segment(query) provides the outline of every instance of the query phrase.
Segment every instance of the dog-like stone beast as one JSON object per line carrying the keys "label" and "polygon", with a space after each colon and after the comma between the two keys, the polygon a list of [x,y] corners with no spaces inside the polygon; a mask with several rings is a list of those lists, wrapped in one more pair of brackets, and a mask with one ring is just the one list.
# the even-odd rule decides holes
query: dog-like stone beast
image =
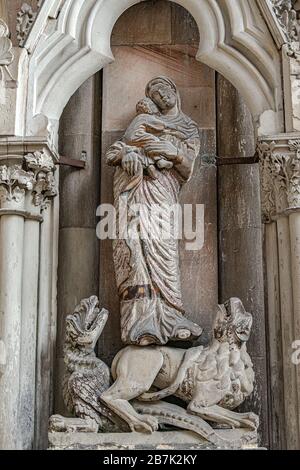
{"label": "dog-like stone beast", "polygon": [[[168,424],[184,429],[192,430],[209,441],[220,446],[228,444],[207,421],[231,428],[244,428],[255,431],[258,426],[258,417],[253,413],[238,413],[234,411],[253,391],[254,377],[252,362],[246,348],[252,325],[252,315],[245,310],[241,301],[234,297],[223,305],[219,305],[214,327],[214,338],[208,347],[198,346],[186,350],[167,346],[128,346],[121,350],[114,359],[111,370],[95,355],[94,348],[107,320],[108,311],[98,309],[98,298],[92,297],[82,301],[73,314],[67,317],[67,329],[65,351],[65,359],[67,370],[64,386],[64,398],[70,412],[76,415],[80,420],[70,421],[57,415],[50,418],[50,430],[55,431],[77,430],[94,431],[123,431],[152,432],[157,430],[161,424]],[[171,396],[176,396],[186,403],[186,408],[162,401]],[[235,447],[246,443],[230,442]]]}

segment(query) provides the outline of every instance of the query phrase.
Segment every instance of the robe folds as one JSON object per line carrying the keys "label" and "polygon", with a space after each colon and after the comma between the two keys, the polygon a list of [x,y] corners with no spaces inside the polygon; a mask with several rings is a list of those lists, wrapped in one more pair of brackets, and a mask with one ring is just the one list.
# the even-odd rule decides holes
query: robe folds
{"label": "robe folds", "polygon": [[[142,345],[147,344],[165,344],[171,340],[178,340],[178,331],[185,330],[190,332],[190,339],[199,337],[202,331],[200,327],[186,318],[182,302],[180,277],[178,243],[176,227],[177,221],[176,208],[179,202],[180,187],[192,176],[194,163],[199,151],[199,132],[196,124],[181,111],[175,116],[151,116],[144,114],[137,116],[126,131],[124,138],[111,146],[106,156],[108,164],[116,167],[114,178],[114,202],[117,218],[116,222],[117,236],[113,243],[113,253],[116,278],[121,305],[121,321],[122,341],[126,344]],[[168,139],[177,149],[178,155],[184,155],[184,163],[175,164],[169,169],[160,169],[156,167],[154,172],[147,172],[147,168],[152,163],[144,150],[146,144]],[[140,161],[138,171],[132,176],[123,170],[121,163],[124,149],[132,150]]]}

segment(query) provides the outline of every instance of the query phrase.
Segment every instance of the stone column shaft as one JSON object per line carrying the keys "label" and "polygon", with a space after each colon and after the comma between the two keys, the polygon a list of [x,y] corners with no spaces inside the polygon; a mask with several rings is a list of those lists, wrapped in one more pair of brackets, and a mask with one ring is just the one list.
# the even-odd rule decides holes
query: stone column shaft
{"label": "stone column shaft", "polygon": [[50,203],[43,209],[43,223],[41,227],[40,253],[39,262],[39,277],[38,282],[39,286],[38,299],[37,326],[37,335],[36,388],[36,409],[35,444],[38,449],[43,449],[47,444],[47,440],[48,420],[51,413],[51,343],[50,336],[51,332],[52,284],[51,276],[52,272],[52,232],[51,228],[52,208]]}
{"label": "stone column shaft", "polygon": [[96,215],[96,210],[100,202],[100,155],[101,107],[100,103],[101,93],[101,75],[97,74],[85,82],[73,96],[65,109],[60,121],[59,137],[61,154],[76,159],[80,159],[84,151],[86,155],[86,168],[81,170],[65,166],[60,168],[60,195],[61,205],[59,225],[59,254],[58,281],[58,321],[55,376],[55,412],[63,415],[67,413],[63,399],[62,386],[65,369],[63,349],[65,338],[65,320],[67,315],[73,311],[76,306],[83,298],[99,294],[99,241],[96,235],[96,226],[98,222]]}
{"label": "stone column shaft", "polygon": [[272,222],[264,226],[264,250],[265,260],[267,260],[265,272],[266,290],[268,294],[266,305],[266,315],[267,345],[269,364],[269,388],[271,392],[269,398],[270,434],[270,444],[271,448],[278,448],[282,449],[286,448],[284,414],[284,403],[282,397],[284,396],[283,387],[282,341],[281,340],[282,333],[281,322],[281,301],[280,284],[278,248],[278,243],[277,222]]}
{"label": "stone column shaft", "polygon": [[[296,370],[291,360],[292,350],[292,340],[294,333],[294,321],[293,300],[291,248],[290,239],[289,222],[288,217],[282,217],[277,221],[278,241],[279,273],[280,287],[281,311],[281,339],[282,343],[283,383],[285,418],[285,424],[288,430],[286,437],[287,449],[293,449],[297,448],[298,433],[297,416],[298,415],[297,404]],[[273,311],[269,313],[273,316]]]}
{"label": "stone column shaft", "polygon": [[35,390],[36,360],[36,343],[37,321],[38,291],[39,257],[40,225],[41,220],[39,207],[35,207],[29,199],[28,205],[32,214],[37,213],[36,217],[32,219],[26,219],[24,226],[23,253],[22,294],[21,351],[20,378],[21,389],[20,390],[20,420],[19,424],[22,449],[31,449],[34,444],[34,425],[35,413],[31,413],[35,408]]}
{"label": "stone column shaft", "polygon": [[3,215],[1,218],[0,231],[0,265],[1,269],[0,284],[0,315],[1,319],[0,328],[0,339],[3,343],[6,357],[6,360],[2,371],[0,375],[0,449],[19,449],[18,409],[20,388],[20,352],[21,330],[22,286],[22,267],[23,261],[22,257],[23,245],[24,220],[22,216],[16,215]]}
{"label": "stone column shaft", "polygon": [[[218,168],[218,211],[219,233],[219,286],[220,304],[232,297],[239,297],[243,302],[247,310],[253,314],[253,327],[248,347],[253,361],[256,378],[254,391],[243,406],[245,410],[251,409],[259,415],[260,419],[259,433],[261,445],[269,447],[269,431],[266,359],[265,325],[262,238],[261,221],[259,213],[260,199],[259,169],[257,164],[247,164],[246,158],[255,155],[255,134],[251,115],[242,98],[234,87],[223,77],[218,75],[218,156],[221,164]],[[245,158],[245,164],[228,164],[231,158]],[[227,165],[222,165],[222,158],[228,159]]]}
{"label": "stone column shaft", "polygon": [[[40,251],[40,232],[43,240],[52,236],[52,225],[43,221],[42,209],[48,199],[57,194],[53,174],[55,168],[51,152],[45,147],[41,151],[25,152],[22,144],[14,141],[12,147],[19,153],[8,156],[0,152],[0,351],[0,449],[31,449],[34,445],[36,399],[36,365],[37,337],[38,306],[44,297],[38,281],[41,270],[41,259],[47,263],[46,255]],[[50,267],[48,274],[52,289],[52,271]]]}
{"label": "stone column shaft", "polygon": [[[277,359],[278,364],[273,363],[271,371],[276,377],[276,384],[283,378],[282,402],[283,410],[278,407],[277,412],[282,413],[277,422],[277,432],[279,443],[285,443],[287,449],[298,449],[300,445],[300,377],[298,367],[292,360],[294,341],[300,339],[300,232],[300,135],[296,134],[284,134],[263,139],[258,146],[261,164],[262,211],[267,233],[273,232],[273,236],[266,236],[266,265],[268,293],[268,314],[270,357]],[[276,289],[279,289],[280,299],[279,303]],[[274,233],[274,224],[277,231],[277,240]],[[281,348],[277,345],[281,340]]]}
{"label": "stone column shaft", "polygon": [[[290,214],[289,217],[290,234],[291,242],[291,259],[292,281],[293,292],[294,322],[294,336],[296,339],[300,339],[300,212],[297,211]],[[298,417],[298,436],[300,436],[300,375],[299,370],[296,373],[296,383],[297,399],[296,403],[298,403],[297,413]]]}

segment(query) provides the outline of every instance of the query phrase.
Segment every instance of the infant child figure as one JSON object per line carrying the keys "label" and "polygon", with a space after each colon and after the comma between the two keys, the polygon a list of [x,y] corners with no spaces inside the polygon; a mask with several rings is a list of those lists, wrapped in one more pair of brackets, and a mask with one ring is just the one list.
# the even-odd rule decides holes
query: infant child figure
{"label": "infant child figure", "polygon": [[[143,148],[143,143],[160,142],[158,135],[165,129],[164,123],[159,118],[159,111],[156,105],[148,98],[144,98],[138,102],[136,107],[137,117],[129,127],[126,132],[124,139],[128,147],[127,153],[134,153],[143,167],[151,177],[155,178],[156,171],[155,166],[160,169],[169,169],[173,168],[173,163],[162,156],[148,157]],[[139,116],[146,114],[149,115],[149,119],[146,125],[139,126]],[[142,121],[144,124],[144,119]]]}
{"label": "infant child figure", "polygon": [[[158,116],[159,114],[159,110],[155,103],[150,99],[148,98],[144,98],[137,103],[136,108],[137,114],[146,114],[154,116]],[[169,169],[173,168],[173,163],[162,156],[157,156],[150,159],[148,158],[150,157],[145,157],[149,160],[151,160],[150,165],[154,163],[152,162],[154,161],[159,169]],[[149,127],[151,127],[151,123],[150,122]]]}

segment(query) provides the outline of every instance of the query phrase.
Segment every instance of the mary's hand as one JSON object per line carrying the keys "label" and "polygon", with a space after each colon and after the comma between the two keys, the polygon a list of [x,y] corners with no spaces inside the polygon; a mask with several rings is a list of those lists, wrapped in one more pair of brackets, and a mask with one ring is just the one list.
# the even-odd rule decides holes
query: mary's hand
{"label": "mary's hand", "polygon": [[124,171],[128,173],[129,176],[133,176],[137,174],[142,171],[142,166],[138,158],[138,156],[135,152],[132,152],[128,153],[123,156],[121,164]]}
{"label": "mary's hand", "polygon": [[172,143],[168,141],[163,141],[165,142],[155,142],[145,145],[145,149],[148,154],[151,158],[158,156],[163,156],[168,160],[173,161],[177,160],[178,156],[178,150]]}

